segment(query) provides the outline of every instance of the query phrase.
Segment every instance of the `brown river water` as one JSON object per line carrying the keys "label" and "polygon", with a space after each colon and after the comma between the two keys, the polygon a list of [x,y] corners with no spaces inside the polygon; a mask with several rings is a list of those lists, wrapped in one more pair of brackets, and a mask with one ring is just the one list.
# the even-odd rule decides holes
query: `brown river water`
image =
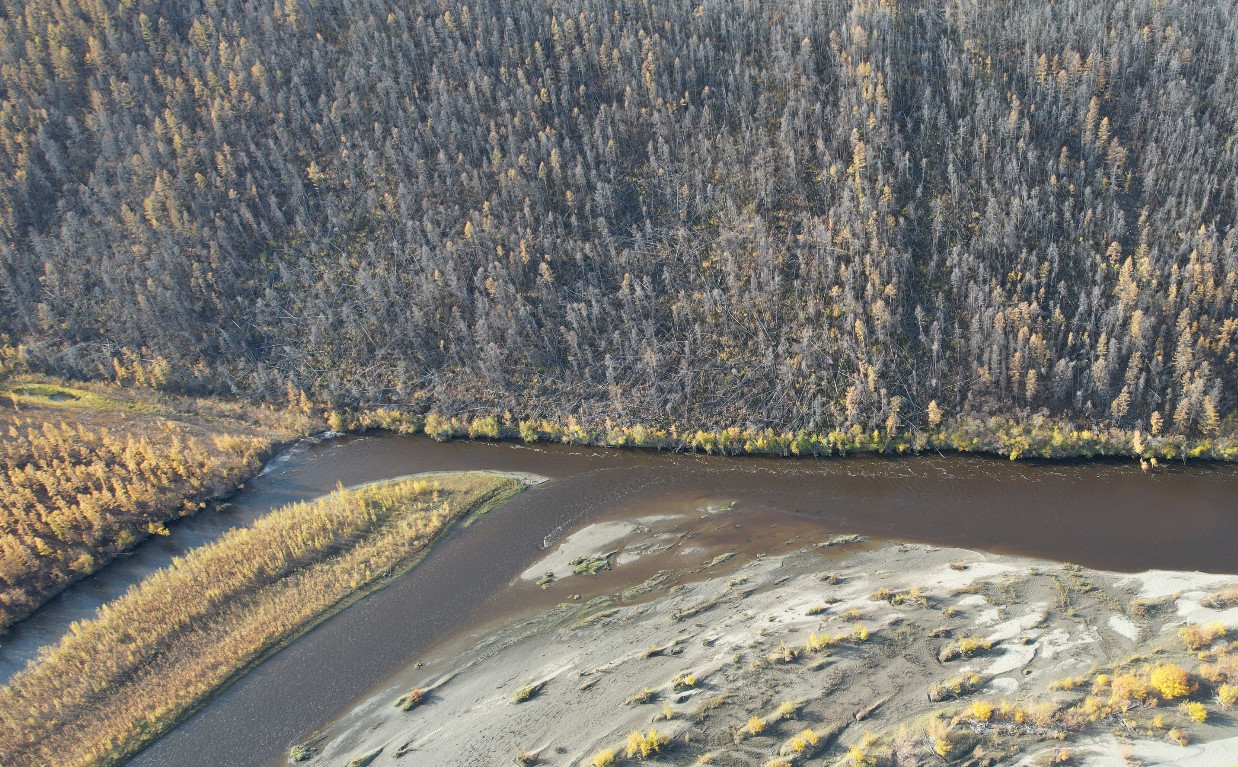
{"label": "brown river water", "polygon": [[278,459],[225,509],[178,522],[171,536],[151,541],[133,555],[78,584],[0,640],[0,673],[6,678],[76,621],[176,555],[287,502],[315,497],[333,489],[421,471],[484,469],[536,473],[550,478],[441,542],[415,570],[304,635],[216,697],[202,710],[129,762],[144,767],[257,767],[281,762],[285,751],[436,645],[479,625],[499,623],[550,598],[513,582],[563,537],[592,522],[736,503],[727,524],[689,532],[709,539],[710,547],[753,553],[830,532],[940,544],[1066,561],[1105,570],[1175,569],[1238,573],[1238,466],[1173,464],[1147,475],[1128,462],[1037,463],[968,456],[924,456],[913,458],[785,459],[729,458],[563,446],[433,442],[427,439],[384,435],[350,437],[301,446]]}

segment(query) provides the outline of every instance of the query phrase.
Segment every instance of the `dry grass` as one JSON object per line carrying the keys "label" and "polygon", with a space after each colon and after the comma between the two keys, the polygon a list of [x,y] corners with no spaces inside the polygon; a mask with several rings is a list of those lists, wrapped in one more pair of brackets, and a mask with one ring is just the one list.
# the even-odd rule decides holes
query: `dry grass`
{"label": "dry grass", "polygon": [[1197,651],[1207,647],[1217,640],[1225,637],[1227,633],[1225,626],[1219,622],[1213,622],[1207,625],[1201,624],[1194,624],[1185,626],[1179,629],[1179,633],[1188,649],[1192,651]]}
{"label": "dry grass", "polygon": [[817,746],[820,741],[820,737],[815,731],[810,728],[806,728],[798,734],[792,737],[784,746],[782,750],[799,755],[809,752]]}
{"label": "dry grass", "polygon": [[930,701],[939,702],[959,698],[973,693],[982,686],[983,680],[981,676],[973,672],[968,672],[945,681],[934,686],[929,695]]}
{"label": "dry grass", "polygon": [[638,731],[634,730],[629,733],[625,753],[629,759],[645,760],[651,757],[655,757],[663,751],[669,743],[670,738],[651,728],[647,734],[643,734]]}
{"label": "dry grass", "polygon": [[689,673],[685,673],[677,676],[671,682],[673,692],[678,692],[696,687],[699,682],[697,677]]}
{"label": "dry grass", "polygon": [[404,711],[410,711],[422,703],[425,699],[426,691],[420,688],[414,688],[409,692],[397,699],[394,706]]}
{"label": "dry grass", "polygon": [[969,658],[975,655],[990,651],[994,644],[985,638],[969,636],[965,636],[952,641],[943,648],[939,655],[939,660],[946,662],[959,658]]}
{"label": "dry grass", "polygon": [[596,754],[591,761],[591,767],[611,767],[615,764],[616,760],[615,752],[610,749],[603,749]]}
{"label": "dry grass", "polygon": [[523,686],[515,691],[511,697],[513,703],[522,703],[527,701],[538,695],[545,686],[545,681],[529,685]]}
{"label": "dry grass", "polygon": [[74,767],[115,764],[171,727],[219,688],[279,646],[382,580],[408,566],[456,518],[514,495],[521,487],[517,480],[472,474],[383,483],[354,491],[341,490],[312,503],[291,505],[192,553],[150,577],[101,610],[97,619],[79,624],[39,663],[16,676],[11,686],[0,689],[0,749],[7,767],[32,767],[51,764]]}
{"label": "dry grass", "polygon": [[1220,591],[1213,593],[1204,601],[1204,605],[1216,609],[1222,609],[1238,605],[1238,585],[1232,585]]}

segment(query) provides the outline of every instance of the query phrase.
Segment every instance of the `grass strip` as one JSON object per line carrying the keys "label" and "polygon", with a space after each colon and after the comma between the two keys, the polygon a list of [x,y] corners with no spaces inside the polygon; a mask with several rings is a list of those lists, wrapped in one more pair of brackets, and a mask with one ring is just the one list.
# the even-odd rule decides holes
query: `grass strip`
{"label": "grass strip", "polygon": [[316,501],[289,505],[190,553],[131,588],[125,595],[100,609],[96,619],[75,624],[59,644],[0,691],[0,750],[8,767],[56,764],[65,767],[94,767],[119,763],[170,729],[218,691],[297,636],[414,565],[434,541],[462,516],[482,512],[522,491],[520,481],[483,472],[397,480],[350,490],[340,489]]}

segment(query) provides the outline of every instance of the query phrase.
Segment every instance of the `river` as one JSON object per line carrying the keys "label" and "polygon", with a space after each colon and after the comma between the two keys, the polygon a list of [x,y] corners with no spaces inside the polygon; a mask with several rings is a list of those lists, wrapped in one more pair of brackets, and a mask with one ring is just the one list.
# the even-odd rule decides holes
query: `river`
{"label": "river", "polygon": [[[412,572],[314,629],[220,694],[194,716],[129,762],[140,766],[268,765],[367,691],[444,639],[525,606],[513,603],[511,583],[557,540],[592,521],[712,502],[739,504],[751,528],[783,525],[778,531],[811,529],[917,541],[1053,559],[1109,570],[1177,569],[1238,573],[1233,541],[1238,540],[1238,467],[1219,465],[1168,466],[1148,475],[1126,462],[1033,463],[972,456],[928,456],[900,459],[859,457],[840,460],[729,458],[563,446],[434,442],[424,438],[364,435],[306,444],[283,455],[221,510],[178,522],[172,532],[78,584],[3,637],[0,668],[8,676],[44,644],[170,559],[284,503],[315,497],[332,489],[421,471],[485,469],[536,473],[550,478],[464,530],[453,532]],[[736,544],[767,547],[768,539],[737,525]]]}

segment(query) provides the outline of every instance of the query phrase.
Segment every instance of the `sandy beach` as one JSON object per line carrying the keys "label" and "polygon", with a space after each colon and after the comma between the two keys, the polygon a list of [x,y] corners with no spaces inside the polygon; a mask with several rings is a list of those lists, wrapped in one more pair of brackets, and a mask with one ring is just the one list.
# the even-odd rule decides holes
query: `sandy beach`
{"label": "sandy beach", "polygon": [[[856,765],[1229,764],[1238,752],[1238,726],[1218,691],[1238,666],[1230,652],[1238,611],[1212,597],[1238,585],[1238,577],[1161,571],[1132,575],[1094,571],[1059,563],[918,544],[868,542],[849,536],[800,537],[769,553],[719,551],[669,515],[594,524],[563,538],[511,588],[558,590],[568,598],[503,625],[484,626],[443,644],[415,665],[403,670],[301,746],[307,765],[583,765],[642,761],[641,746],[629,734],[641,733],[648,762],[735,765],[840,764]],[[1169,665],[1186,670],[1190,692],[1166,699],[1152,683],[1155,670]],[[1221,632],[1204,646],[1189,650],[1180,629],[1197,624]],[[660,555],[655,575],[635,563]],[[723,521],[727,509],[719,506],[700,518]],[[602,582],[591,570],[605,574],[606,594],[590,587]]]}

